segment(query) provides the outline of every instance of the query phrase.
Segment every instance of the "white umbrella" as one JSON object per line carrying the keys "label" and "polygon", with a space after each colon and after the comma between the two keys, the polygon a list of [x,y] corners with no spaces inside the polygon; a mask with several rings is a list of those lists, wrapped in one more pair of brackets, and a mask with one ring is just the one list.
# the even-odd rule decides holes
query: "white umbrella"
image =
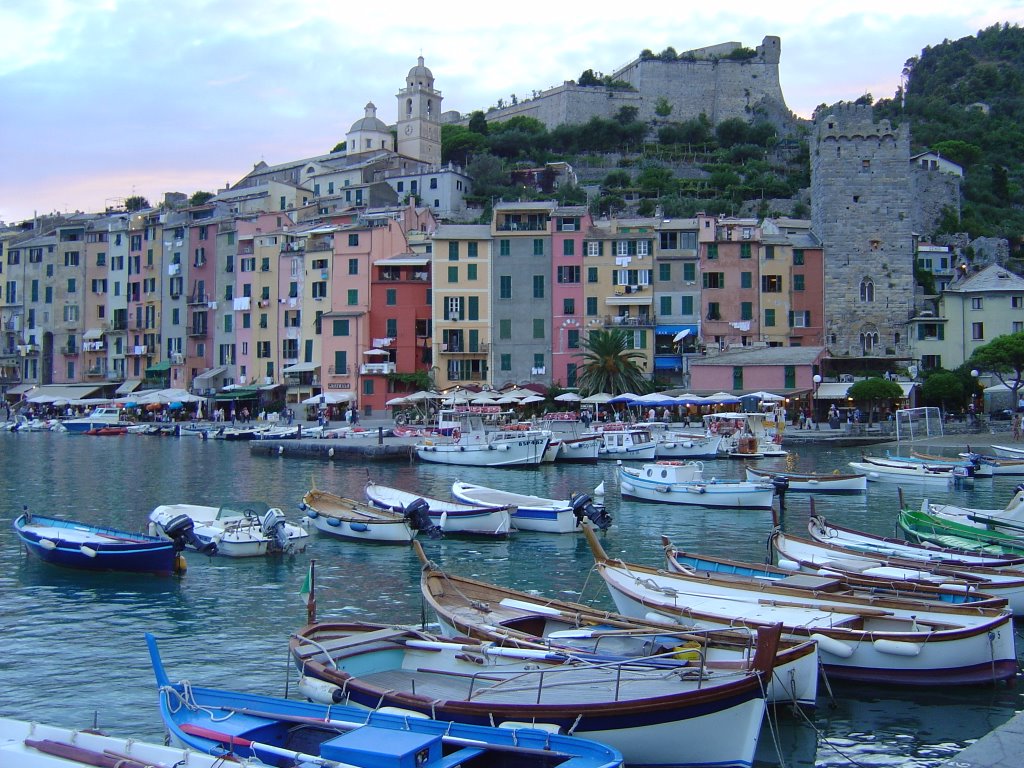
{"label": "white umbrella", "polygon": [[386,401],[385,405],[389,407],[408,404],[411,403],[409,399],[405,397],[397,397]]}
{"label": "white umbrella", "polygon": [[327,392],[321,394],[312,396],[300,402],[304,405],[315,405],[324,404],[331,405],[351,402],[354,398],[353,394],[341,392]]}
{"label": "white umbrella", "polygon": [[780,402],[784,400],[784,397],[770,392],[762,391],[748,393],[742,397],[755,397],[762,401],[771,402]]}
{"label": "white umbrella", "polygon": [[673,342],[679,342],[683,340],[687,336],[691,333],[690,329],[684,329],[676,334],[673,338]]}
{"label": "white umbrella", "polygon": [[741,401],[738,397],[724,392],[719,392],[705,398],[706,403],[721,404],[737,404]]}
{"label": "white umbrella", "polygon": [[535,395],[535,393],[530,390],[515,388],[514,389],[500,393],[504,397],[509,397],[520,400],[526,397]]}
{"label": "white umbrella", "polygon": [[545,398],[538,395],[530,395],[518,401],[521,404],[530,404],[540,402],[544,402]]}
{"label": "white umbrella", "polygon": [[377,348],[373,348],[366,350],[362,353],[367,356],[389,356],[389,352],[385,350]]}
{"label": "white umbrella", "polygon": [[418,402],[424,400],[439,399],[443,396],[438,393],[429,391],[422,390],[409,395],[405,399],[410,402]]}
{"label": "white umbrella", "polygon": [[582,400],[581,396],[576,393],[572,392],[566,392],[559,395],[554,398],[555,401],[564,402],[579,402]]}
{"label": "white umbrella", "polygon": [[516,398],[511,397],[507,396],[503,396],[496,400],[496,404],[505,405],[518,404],[520,401]]}
{"label": "white umbrella", "polygon": [[492,405],[497,404],[497,400],[484,394],[480,394],[469,400],[470,403],[476,405]]}
{"label": "white umbrella", "polygon": [[587,397],[582,399],[581,402],[587,404],[602,404],[606,403],[614,397],[610,394],[606,393],[596,393]]}

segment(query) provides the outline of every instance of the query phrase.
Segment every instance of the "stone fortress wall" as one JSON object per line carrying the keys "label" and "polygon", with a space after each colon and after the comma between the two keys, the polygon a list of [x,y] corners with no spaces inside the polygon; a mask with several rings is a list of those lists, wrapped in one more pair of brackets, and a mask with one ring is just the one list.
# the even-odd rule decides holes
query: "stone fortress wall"
{"label": "stone fortress wall", "polygon": [[[669,120],[682,122],[705,114],[715,124],[729,118],[750,119],[752,110],[762,103],[786,109],[779,76],[781,41],[779,37],[766,35],[753,58],[738,61],[727,58],[730,52],[743,46],[736,41],[684,52],[674,62],[655,59],[636,59],[612,74],[611,78],[631,83],[637,91],[616,90],[601,86],[581,87],[569,81],[513,105],[487,111],[487,121],[502,121],[519,115],[537,119],[550,129],[563,124],[582,124],[594,117],[610,119],[624,106],[637,107],[639,120],[648,121],[656,120],[655,108],[659,99],[664,98],[673,106]],[[453,122],[465,122],[469,117],[447,112],[443,119]]]}

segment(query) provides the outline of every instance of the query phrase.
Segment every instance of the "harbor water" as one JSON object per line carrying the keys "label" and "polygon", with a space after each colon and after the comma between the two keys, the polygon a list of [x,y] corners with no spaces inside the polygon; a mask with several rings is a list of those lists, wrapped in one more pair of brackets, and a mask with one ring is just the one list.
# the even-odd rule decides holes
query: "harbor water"
{"label": "harbor water", "polygon": [[[188,573],[182,579],[82,573],[50,567],[28,557],[10,527],[25,505],[34,512],[142,531],[154,506],[171,503],[217,504],[248,499],[264,501],[299,519],[298,501],[311,486],[360,499],[367,479],[446,499],[456,479],[551,497],[592,490],[603,481],[614,524],[603,539],[609,554],[631,562],[660,566],[662,533],[684,550],[764,562],[771,512],[718,510],[620,501],[613,461],[590,465],[550,465],[533,471],[462,468],[415,463],[346,463],[281,456],[252,456],[246,443],[138,436],[102,437],[0,432],[0,715],[69,726],[96,726],[115,734],[160,741],[163,733],[143,632],[156,634],[171,677],[205,685],[281,696],[297,679],[286,658],[288,635],[305,623],[305,606],[298,595],[311,558],[317,562],[319,617],[409,623],[429,622],[419,598],[419,564],[410,548],[342,542],[313,532],[307,551],[286,558],[230,559],[188,554]],[[821,687],[817,710],[803,715],[780,707],[764,725],[758,752],[758,766],[937,766],[1024,708],[1020,686],[997,685],[963,689],[907,689],[831,683]],[[427,554],[444,570],[521,589],[611,607],[582,536],[521,533],[509,540],[422,539]],[[880,534],[894,534],[898,486],[872,483],[864,496],[815,496],[816,510],[834,522]],[[919,504],[923,496],[975,507],[1003,507],[1012,495],[1016,478],[979,479],[972,490],[904,487],[908,502]],[[761,467],[807,471],[844,470],[862,451],[817,445],[795,446],[788,458],[759,461]],[[785,530],[805,536],[810,497],[792,492],[786,496]],[[738,478],[743,468],[738,461],[705,461],[705,477]],[[1024,659],[1024,638],[1017,623],[1018,656]]]}

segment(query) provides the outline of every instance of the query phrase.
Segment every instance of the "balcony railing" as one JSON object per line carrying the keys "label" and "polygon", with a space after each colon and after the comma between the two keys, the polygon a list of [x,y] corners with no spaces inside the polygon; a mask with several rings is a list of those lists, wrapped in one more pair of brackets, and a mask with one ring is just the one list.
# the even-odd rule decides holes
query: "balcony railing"
{"label": "balcony railing", "polygon": [[60,348],[60,354],[67,356],[76,356],[80,353],[80,348],[76,346],[70,345],[66,345]]}
{"label": "balcony railing", "polygon": [[208,334],[208,325],[194,325],[188,327],[188,337],[206,337]]}
{"label": "balcony railing", "polygon": [[126,331],[128,324],[126,320],[116,320],[109,324],[112,331]]}
{"label": "balcony railing", "polygon": [[367,375],[367,374],[384,375],[396,372],[396,364],[392,362],[387,362],[383,363],[367,363],[360,366],[360,374]]}
{"label": "balcony railing", "polygon": [[347,365],[340,369],[336,369],[334,365],[328,367],[328,374],[336,376],[346,376],[351,374],[351,366]]}
{"label": "balcony railing", "polygon": [[188,299],[188,304],[206,304],[211,300],[211,296],[204,292],[197,292],[190,295]]}
{"label": "balcony railing", "polygon": [[97,367],[93,367],[85,370],[85,376],[92,378],[99,377],[103,377],[105,373],[104,369]]}
{"label": "balcony railing", "polygon": [[453,343],[441,344],[441,352],[444,354],[457,354],[476,355],[487,354],[489,351],[489,343],[483,342],[476,345],[467,344],[461,343]]}
{"label": "balcony railing", "polygon": [[646,315],[631,316],[615,315],[606,315],[604,321],[605,326],[610,327],[648,327],[656,325],[656,316]]}

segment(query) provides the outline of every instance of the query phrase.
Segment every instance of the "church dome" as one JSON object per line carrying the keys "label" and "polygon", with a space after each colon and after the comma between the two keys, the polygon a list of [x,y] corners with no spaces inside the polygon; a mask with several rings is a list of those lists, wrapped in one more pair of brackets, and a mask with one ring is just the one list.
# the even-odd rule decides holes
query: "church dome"
{"label": "church dome", "polygon": [[359,132],[378,132],[389,133],[389,128],[385,123],[376,117],[376,106],[370,101],[365,108],[365,113],[364,117],[354,123],[348,133]]}
{"label": "church dome", "polygon": [[411,87],[419,85],[433,88],[433,83],[434,79],[431,70],[424,65],[424,57],[419,56],[417,65],[410,69],[407,79],[407,86]]}

